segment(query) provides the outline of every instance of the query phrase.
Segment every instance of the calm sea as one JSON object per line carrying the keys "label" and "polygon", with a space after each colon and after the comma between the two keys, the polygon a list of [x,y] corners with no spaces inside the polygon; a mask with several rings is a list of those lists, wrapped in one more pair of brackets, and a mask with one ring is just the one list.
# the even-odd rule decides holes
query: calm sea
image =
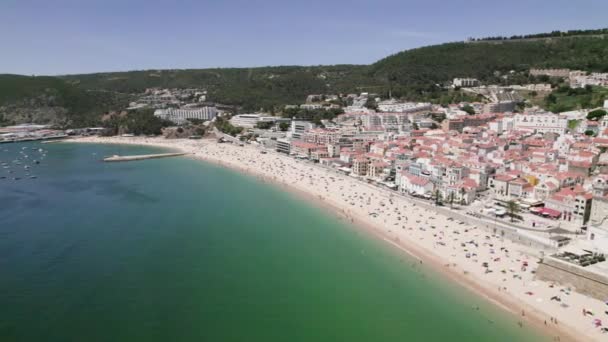
{"label": "calm sea", "polygon": [[126,163],[105,163],[98,161],[105,155],[155,152],[152,148],[117,146],[31,143],[0,145],[0,162],[9,162],[0,172],[0,200],[0,341],[411,341],[531,341],[540,339],[533,332],[517,327],[515,319],[432,272],[415,268],[411,259],[287,193],[230,170],[186,158],[161,159]]}

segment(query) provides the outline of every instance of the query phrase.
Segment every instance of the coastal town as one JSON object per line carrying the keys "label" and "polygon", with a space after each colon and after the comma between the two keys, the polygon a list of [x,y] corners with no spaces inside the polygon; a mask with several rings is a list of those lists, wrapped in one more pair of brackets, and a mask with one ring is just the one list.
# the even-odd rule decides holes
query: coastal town
{"label": "coastal town", "polygon": [[287,2],[283,1],[192,1],[181,3],[89,0],[49,2],[10,1],[0,4],[4,51],[0,71],[0,341],[316,341],[381,342],[418,341],[567,342],[608,341],[608,25],[608,1],[368,1]]}
{"label": "coastal town", "polygon": [[[596,339],[605,332],[602,317],[608,293],[608,265],[605,256],[608,251],[608,118],[608,98],[602,107],[555,113],[534,106],[521,108],[522,94],[509,87],[483,86],[476,79],[454,79],[455,85],[483,95],[484,101],[451,104],[447,106],[376,98],[370,93],[339,95],[309,95],[303,104],[290,106],[307,110],[336,110],[336,99],[348,103],[334,119],[316,122],[261,113],[231,114],[215,107],[168,108],[164,103],[155,103],[155,115],[174,121],[177,126],[165,128],[163,132],[174,132],[177,127],[188,127],[194,118],[210,128],[217,120],[227,121],[240,132],[231,136],[215,127],[204,135],[181,138],[124,135],[115,137],[100,137],[95,129],[67,133],[83,135],[73,141],[161,146],[255,175],[265,182],[274,183],[310,196],[321,206],[331,208],[342,220],[367,227],[391,244],[415,257],[448,269],[465,284],[483,288],[486,294],[517,315],[525,316],[562,338],[567,338],[567,328],[574,328],[589,338]],[[528,91],[544,91],[551,85],[534,84],[521,87]],[[557,71],[543,70],[547,75]]]}

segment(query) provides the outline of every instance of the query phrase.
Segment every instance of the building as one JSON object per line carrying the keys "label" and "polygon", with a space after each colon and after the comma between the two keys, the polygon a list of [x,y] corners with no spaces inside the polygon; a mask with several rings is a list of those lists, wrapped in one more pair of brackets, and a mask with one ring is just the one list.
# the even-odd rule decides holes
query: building
{"label": "building", "polygon": [[587,192],[579,185],[576,186],[562,189],[545,200],[545,208],[555,210],[560,212],[565,220],[579,222],[581,225],[586,223],[590,217],[593,195]]}
{"label": "building", "polygon": [[362,176],[366,176],[367,175],[370,162],[370,159],[364,156],[356,156],[353,161],[352,172],[356,175]]}
{"label": "building", "polygon": [[465,115],[459,116],[451,119],[447,119],[443,121],[441,126],[444,131],[456,131],[462,134],[464,127],[477,127],[486,124],[496,119],[496,115],[488,113],[489,114]]}
{"label": "building", "polygon": [[512,112],[516,109],[517,105],[517,101],[512,101],[504,100],[506,101],[501,101],[493,102],[485,104],[483,108],[484,108],[483,111],[487,113],[497,113]]}
{"label": "building", "polygon": [[303,136],[305,132],[311,129],[315,128],[315,124],[311,122],[305,121],[293,120],[291,123],[290,132],[293,139],[302,139]]}
{"label": "building", "polygon": [[199,107],[201,108],[183,109],[159,109],[155,110],[154,115],[162,119],[171,121],[177,124],[181,124],[185,123],[189,119],[195,119],[202,120],[206,121],[214,119],[217,115],[218,111],[216,107]]}
{"label": "building", "polygon": [[313,152],[319,150],[324,150],[325,152],[323,158],[327,158],[327,149],[325,146],[307,142],[301,141],[291,141],[291,154],[311,159]]}
{"label": "building", "polygon": [[514,130],[527,130],[540,133],[556,133],[562,135],[566,132],[568,121],[566,118],[560,117],[560,115],[549,112],[528,112],[514,115]]}
{"label": "building", "polygon": [[453,86],[456,87],[475,87],[479,86],[480,82],[477,79],[473,78],[454,78],[453,82]]}
{"label": "building", "polygon": [[534,69],[530,69],[529,74],[535,76],[542,76],[557,77],[568,78],[570,74],[570,69],[536,69],[532,68]]}
{"label": "building", "polygon": [[593,191],[593,199],[590,216],[590,223],[596,226],[600,226],[604,225],[608,228],[608,175],[601,175],[596,177],[593,181],[592,185]]}
{"label": "building", "polygon": [[378,111],[382,112],[397,113],[407,113],[412,114],[419,113],[428,112],[432,110],[432,105],[429,103],[400,102],[393,99],[378,102]]}
{"label": "building", "polygon": [[234,126],[246,128],[255,128],[259,122],[264,122],[277,123],[284,122],[289,123],[292,119],[269,116],[265,116],[260,114],[239,114],[234,116],[230,119],[230,123]]}
{"label": "building", "polygon": [[287,139],[277,139],[276,142],[276,151],[281,153],[290,154],[291,152],[291,141]]}
{"label": "building", "polygon": [[406,193],[423,196],[424,195],[431,194],[433,190],[434,186],[432,182],[427,178],[414,175],[407,173],[402,173],[400,179],[400,190],[402,193]]}
{"label": "building", "polygon": [[324,108],[323,104],[314,104],[310,103],[308,104],[304,104],[300,105],[300,108],[306,110],[315,110],[322,109]]}

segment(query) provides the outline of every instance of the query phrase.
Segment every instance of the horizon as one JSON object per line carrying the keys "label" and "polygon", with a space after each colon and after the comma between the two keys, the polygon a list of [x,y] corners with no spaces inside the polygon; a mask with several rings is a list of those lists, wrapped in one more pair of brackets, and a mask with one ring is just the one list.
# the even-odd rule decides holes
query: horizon
{"label": "horizon", "polygon": [[[153,3],[136,0],[125,4],[116,0],[104,1],[94,0],[84,4],[69,0],[60,0],[54,3],[9,0],[0,7],[0,42],[9,47],[4,53],[0,74],[48,76],[154,70],[171,70],[289,66],[367,65],[402,51],[421,47],[465,40],[469,37],[507,36],[579,29],[595,29],[607,26],[602,14],[608,12],[608,3],[587,0],[574,4],[563,0],[553,1],[543,0],[530,4],[523,0],[516,0],[508,4],[498,2],[490,6],[479,6],[480,1],[456,1],[446,4],[436,0],[426,2],[383,0],[378,3],[337,1],[326,3],[314,0],[305,4],[286,4],[273,0],[253,4],[239,0],[218,3],[186,1],[179,4]],[[524,13],[511,14],[518,6],[526,9]],[[543,21],[538,20],[537,11],[543,11]],[[585,7],[585,16],[574,15]]]}

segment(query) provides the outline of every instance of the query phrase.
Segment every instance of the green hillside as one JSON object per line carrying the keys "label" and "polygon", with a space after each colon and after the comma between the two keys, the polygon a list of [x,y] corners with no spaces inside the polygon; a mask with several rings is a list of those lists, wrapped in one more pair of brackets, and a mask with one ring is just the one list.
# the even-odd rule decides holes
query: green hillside
{"label": "green hillside", "polygon": [[524,73],[531,68],[566,68],[590,71],[608,72],[608,39],[592,37],[570,37],[539,40],[521,40],[450,43],[404,51],[381,60],[371,66],[371,72],[375,78],[385,80],[392,83],[397,91],[401,89],[422,88],[431,84],[445,82],[457,77],[474,77],[486,82],[502,83],[501,77],[513,70]]}
{"label": "green hillside", "polygon": [[92,91],[75,86],[57,77],[42,76],[38,77],[14,75],[0,75],[0,122],[7,124],[26,122],[48,123],[63,126],[85,126],[97,124],[101,115],[106,111],[122,109],[128,104],[130,96],[106,91]]}
{"label": "green hillside", "polygon": [[458,92],[444,90],[444,86],[455,77],[474,77],[489,83],[525,83],[538,80],[528,76],[528,69],[535,67],[566,68],[593,71],[608,72],[608,39],[591,31],[588,36],[582,31],[574,31],[576,35],[557,36],[553,34],[531,35],[532,39],[519,38],[450,43],[407,50],[385,58],[371,65],[291,66],[247,68],[167,70],[153,70],[44,77],[31,77],[0,74],[0,120],[24,121],[30,118],[14,114],[15,109],[34,108],[45,106],[62,109],[62,114],[49,114],[44,119],[58,121],[73,125],[95,122],[103,112],[124,107],[131,95],[152,87],[185,88],[207,88],[209,101],[238,106],[245,111],[262,109],[272,111],[280,110],[284,105],[301,103],[307,94],[328,93],[370,92],[386,96],[391,92],[394,97],[443,103],[468,99]]}
{"label": "green hillside", "polygon": [[65,76],[61,78],[83,89],[98,89],[132,93],[139,93],[150,87],[177,88],[185,88],[194,87],[207,89],[209,93],[209,100],[225,104],[241,106],[248,110],[265,109],[292,103],[300,103],[307,94],[357,91],[366,87],[372,87],[380,85],[367,75],[368,66],[344,65],[335,66],[316,66],[312,67],[290,66],[249,68],[166,70],[152,70]]}

